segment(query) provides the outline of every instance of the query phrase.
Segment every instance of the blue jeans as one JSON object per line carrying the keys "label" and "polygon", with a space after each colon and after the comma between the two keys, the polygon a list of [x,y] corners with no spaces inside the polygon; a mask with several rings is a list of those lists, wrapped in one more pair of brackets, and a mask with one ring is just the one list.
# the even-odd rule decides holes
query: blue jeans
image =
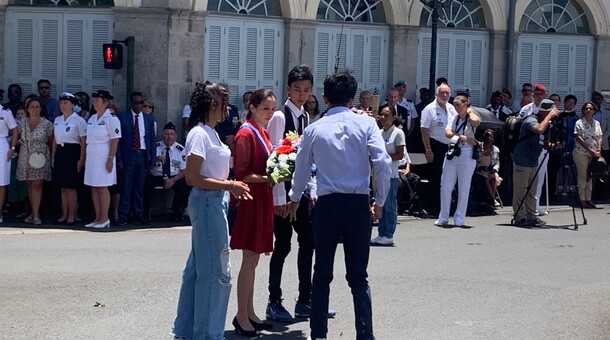
{"label": "blue jeans", "polygon": [[315,254],[315,261],[312,288],[310,325],[311,329],[311,338],[326,338],[328,330],[328,312],[330,285],[333,279],[334,263],[335,254],[340,237],[342,237],[347,281],[352,293],[354,306],[356,335],[356,340],[374,340],[372,317],[372,306],[367,270],[370,248],[371,226],[368,195],[350,194],[327,194],[319,197],[313,213],[313,238]]}
{"label": "blue jeans", "polygon": [[229,255],[229,238],[227,217],[229,194],[225,191],[211,191],[195,188],[191,192],[188,205],[189,213],[192,224],[192,248],[183,272],[182,280],[176,317],[171,334],[176,336],[195,340],[204,339],[223,339],[228,304],[231,287],[231,280]]}
{"label": "blue jeans", "polygon": [[378,228],[378,235],[384,237],[388,238],[392,238],[396,228],[397,222],[397,193],[400,180],[399,178],[391,178],[389,191],[384,204],[382,217],[379,221]]}

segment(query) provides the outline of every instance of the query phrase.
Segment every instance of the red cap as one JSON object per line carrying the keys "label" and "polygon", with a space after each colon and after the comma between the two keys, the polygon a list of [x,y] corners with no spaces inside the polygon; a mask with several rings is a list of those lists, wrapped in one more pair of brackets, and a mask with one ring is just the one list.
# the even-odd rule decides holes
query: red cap
{"label": "red cap", "polygon": [[535,91],[547,92],[545,87],[543,86],[545,85],[539,84],[535,84],[534,88],[534,92]]}

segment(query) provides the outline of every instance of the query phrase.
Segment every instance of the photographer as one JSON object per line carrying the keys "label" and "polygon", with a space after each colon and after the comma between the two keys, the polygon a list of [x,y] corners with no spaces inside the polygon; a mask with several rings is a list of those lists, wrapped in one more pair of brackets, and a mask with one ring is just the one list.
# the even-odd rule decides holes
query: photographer
{"label": "photographer", "polygon": [[451,195],[457,181],[458,184],[458,201],[456,210],[454,214],[454,226],[463,226],[466,213],[472,176],[475,169],[477,156],[473,155],[473,146],[478,144],[475,138],[475,129],[480,123],[480,117],[470,108],[469,98],[463,95],[457,95],[453,103],[458,115],[450,117],[445,129],[445,133],[446,137],[452,139],[443,166],[441,181],[441,209],[438,219],[434,224],[438,226],[444,226],[448,224],[451,202]]}
{"label": "photographer", "polygon": [[542,151],[544,140],[544,134],[548,128],[551,120],[558,116],[558,111],[555,106],[553,101],[547,99],[543,99],[538,107],[538,115],[530,115],[524,118],[521,127],[518,141],[513,154],[513,203],[514,221],[517,226],[527,227],[544,225],[545,222],[536,217],[536,205],[535,188],[531,187],[538,174],[539,157]]}

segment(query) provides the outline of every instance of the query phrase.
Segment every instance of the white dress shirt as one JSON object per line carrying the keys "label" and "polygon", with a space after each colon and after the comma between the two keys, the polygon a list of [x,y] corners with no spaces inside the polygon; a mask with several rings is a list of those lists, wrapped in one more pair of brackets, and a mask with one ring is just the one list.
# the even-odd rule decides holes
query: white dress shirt
{"label": "white dress shirt", "polygon": [[[279,145],[281,140],[285,139],[285,128],[286,120],[284,112],[280,110],[275,111],[267,126],[267,129],[269,133],[271,143],[274,148]],[[281,206],[286,204],[286,194],[285,185],[282,183],[273,187],[274,206]],[[306,114],[303,107],[297,108],[289,98],[285,103],[285,106],[289,108],[292,113],[295,129],[299,129],[299,116]]]}
{"label": "white dress shirt", "polygon": [[439,106],[437,100],[435,100],[429,104],[422,110],[421,119],[421,127],[429,129],[430,138],[445,144],[449,144],[450,140],[445,134],[445,128],[450,117],[456,116],[457,112],[452,104],[446,103],[446,111]]}
{"label": "white dress shirt", "polygon": [[537,115],[538,113],[538,108],[534,102],[531,103],[526,105],[522,107],[518,115],[524,118],[530,115]]}
{"label": "white dress shirt", "polygon": [[308,126],[304,131],[302,140],[298,151],[290,196],[291,201],[298,202],[309,181],[312,162],[317,165],[317,197],[335,193],[360,194],[369,195],[370,168],[369,157],[372,162],[376,180],[375,202],[377,206],[383,206],[390,186],[391,168],[391,159],[386,151],[385,144],[378,127],[374,121],[368,117],[356,114],[347,107],[335,107],[328,110],[325,116]]}
{"label": "white dress shirt", "polygon": [[67,144],[80,144],[80,138],[86,136],[86,132],[87,124],[84,119],[77,114],[73,113],[66,119],[64,119],[64,115],[62,114],[55,118],[54,123],[54,134],[55,140],[58,145]]}
{"label": "white dress shirt", "polygon": [[[167,161],[168,158],[170,162],[170,176],[172,177],[178,175],[181,171],[186,169],[186,159],[185,150],[183,146],[175,141],[169,148],[169,152],[167,152],[167,145],[162,141],[156,143],[156,156],[164,155]],[[163,176],[163,163],[157,160],[154,168],[150,171],[151,175],[156,176]]]}

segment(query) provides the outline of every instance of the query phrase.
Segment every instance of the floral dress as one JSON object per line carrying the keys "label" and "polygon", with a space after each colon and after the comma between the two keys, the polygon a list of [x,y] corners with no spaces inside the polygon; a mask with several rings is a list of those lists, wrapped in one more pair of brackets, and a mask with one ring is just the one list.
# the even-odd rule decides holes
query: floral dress
{"label": "floral dress", "polygon": [[[48,142],[53,133],[54,128],[52,123],[46,119],[42,118],[39,124],[31,131],[26,117],[20,122],[19,127],[20,139],[22,144],[20,149],[16,176],[19,181],[44,179],[42,180],[51,181],[51,160]],[[45,165],[39,169],[34,169],[29,166],[28,162],[30,154],[35,152],[39,152],[45,155],[46,161]]]}
{"label": "floral dress", "polygon": [[[575,135],[580,135],[589,147],[594,150],[599,150],[600,146],[599,144],[601,140],[603,133],[599,122],[594,119],[592,123],[588,123],[586,119],[583,117],[576,122],[574,132]],[[574,152],[584,155],[589,155],[589,153],[583,146],[578,143],[575,143]]]}

